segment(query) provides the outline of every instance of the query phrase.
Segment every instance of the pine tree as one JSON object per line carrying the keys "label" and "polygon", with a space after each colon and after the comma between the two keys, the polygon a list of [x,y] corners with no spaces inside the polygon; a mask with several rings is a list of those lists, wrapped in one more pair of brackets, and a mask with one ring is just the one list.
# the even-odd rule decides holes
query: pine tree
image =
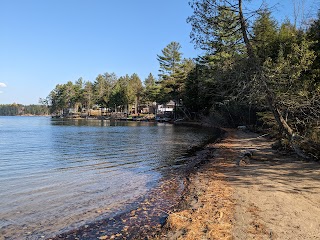
{"label": "pine tree", "polygon": [[158,59],[160,67],[159,71],[160,83],[161,86],[159,95],[159,99],[160,103],[165,103],[171,100],[173,100],[175,104],[175,114],[176,112],[176,107],[178,100],[178,91],[180,86],[181,74],[181,59],[182,53],[180,52],[181,46],[178,42],[172,42],[166,46],[162,51],[162,56],[158,54]]}
{"label": "pine tree", "polygon": [[277,58],[278,46],[277,38],[278,34],[277,23],[271,16],[271,12],[267,9],[263,9],[259,14],[259,16],[254,23],[253,28],[253,35],[254,35],[252,40],[255,51],[257,55],[263,63],[269,56],[273,59]]}
{"label": "pine tree", "polygon": [[157,55],[160,66],[159,70],[160,74],[159,75],[162,81],[174,81],[175,75],[178,73],[181,62],[181,59],[182,53],[180,52],[181,46],[178,42],[172,42],[166,46],[162,51],[162,55]]}
{"label": "pine tree", "polygon": [[150,73],[146,79],[145,79],[144,83],[145,87],[143,96],[146,102],[153,103],[151,102],[156,102],[159,94],[159,87],[160,87],[157,83],[156,85],[156,80],[152,74]]}
{"label": "pine tree", "polygon": [[142,83],[139,77],[136,73],[135,73],[131,75],[129,83],[128,90],[130,93],[129,99],[129,104],[134,104],[135,108],[135,112],[137,115],[138,111],[138,107],[140,103],[140,99],[142,95],[143,89]]}

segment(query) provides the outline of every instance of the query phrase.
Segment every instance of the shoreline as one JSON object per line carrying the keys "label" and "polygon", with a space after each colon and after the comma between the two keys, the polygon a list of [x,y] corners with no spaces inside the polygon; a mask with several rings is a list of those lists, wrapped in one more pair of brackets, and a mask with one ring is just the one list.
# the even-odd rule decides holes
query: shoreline
{"label": "shoreline", "polygon": [[65,232],[60,233],[47,239],[51,240],[66,239],[145,239],[153,239],[160,234],[169,214],[177,209],[178,205],[181,200],[181,196],[185,188],[185,180],[189,172],[204,159],[204,151],[198,151],[210,142],[220,139],[221,135],[221,131],[216,128],[212,128],[212,137],[203,141],[202,143],[187,150],[183,161],[176,166],[180,167],[170,169],[159,181],[156,187],[150,189],[146,195],[142,196],[134,202],[128,203],[127,207],[124,208],[106,218],[89,222],[85,225],[79,227]]}
{"label": "shoreline", "polygon": [[[305,162],[290,154],[283,155],[271,149],[272,141],[253,133],[226,128],[224,137],[220,136],[214,141],[192,150],[196,155],[188,157],[188,164],[180,170],[180,175],[162,184],[133,210],[103,222],[94,223],[49,239],[88,239],[92,229],[96,232],[92,236],[97,239],[212,239],[294,239],[297,235],[301,239],[316,239],[320,234],[320,210],[318,206],[320,199],[320,164],[315,162]],[[238,167],[236,161],[242,152],[249,150],[255,151],[250,163],[241,161]],[[111,233],[107,233],[108,221],[123,221],[122,229],[116,229]],[[159,206],[167,196],[174,196],[174,199],[169,200],[166,205]],[[152,209],[157,209],[157,216],[150,214]],[[183,180],[183,188],[179,184]]]}

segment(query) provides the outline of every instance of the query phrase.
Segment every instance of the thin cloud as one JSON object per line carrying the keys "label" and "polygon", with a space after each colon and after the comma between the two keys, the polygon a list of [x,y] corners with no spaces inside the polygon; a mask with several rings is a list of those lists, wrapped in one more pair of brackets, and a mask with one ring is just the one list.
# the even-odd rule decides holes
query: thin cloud
{"label": "thin cloud", "polygon": [[6,87],[6,84],[1,82],[0,83],[0,87]]}
{"label": "thin cloud", "polygon": [[2,92],[4,91],[0,91],[0,94],[4,93]]}

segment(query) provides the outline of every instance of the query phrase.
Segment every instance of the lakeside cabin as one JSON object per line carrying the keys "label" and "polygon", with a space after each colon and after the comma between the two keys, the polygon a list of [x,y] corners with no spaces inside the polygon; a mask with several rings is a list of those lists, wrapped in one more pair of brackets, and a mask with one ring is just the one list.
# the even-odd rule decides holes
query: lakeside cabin
{"label": "lakeside cabin", "polygon": [[51,116],[54,118],[70,118],[68,119],[85,118],[108,119],[113,118],[118,120],[141,121],[149,121],[154,120],[162,122],[167,122],[172,121],[174,113],[175,104],[172,100],[165,104],[159,104],[155,103],[149,104],[141,104],[136,108],[134,107],[128,108],[117,106],[113,109],[109,108],[103,108],[99,106],[95,105],[92,109],[82,108],[80,112],[78,108],[68,108],[63,110],[59,113]]}
{"label": "lakeside cabin", "polygon": [[174,101],[170,100],[168,103],[159,105],[157,107],[156,117],[155,120],[161,122],[170,122],[173,118],[173,114],[175,106],[175,105]]}

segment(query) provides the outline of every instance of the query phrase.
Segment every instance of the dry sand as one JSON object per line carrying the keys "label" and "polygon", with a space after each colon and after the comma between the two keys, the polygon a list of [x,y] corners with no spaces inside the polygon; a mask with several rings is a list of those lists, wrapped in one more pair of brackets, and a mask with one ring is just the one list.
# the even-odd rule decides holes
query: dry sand
{"label": "dry sand", "polygon": [[[227,135],[220,143],[210,144],[205,148],[205,162],[194,167],[187,180],[187,184],[179,210],[169,215],[165,230],[159,238],[163,239],[284,239],[320,239],[320,164],[313,162],[304,162],[293,156],[283,155],[271,149],[272,141],[253,133],[248,133],[241,131],[227,130]],[[237,167],[236,161],[243,151],[249,150],[255,151],[249,165],[243,162]]]}

